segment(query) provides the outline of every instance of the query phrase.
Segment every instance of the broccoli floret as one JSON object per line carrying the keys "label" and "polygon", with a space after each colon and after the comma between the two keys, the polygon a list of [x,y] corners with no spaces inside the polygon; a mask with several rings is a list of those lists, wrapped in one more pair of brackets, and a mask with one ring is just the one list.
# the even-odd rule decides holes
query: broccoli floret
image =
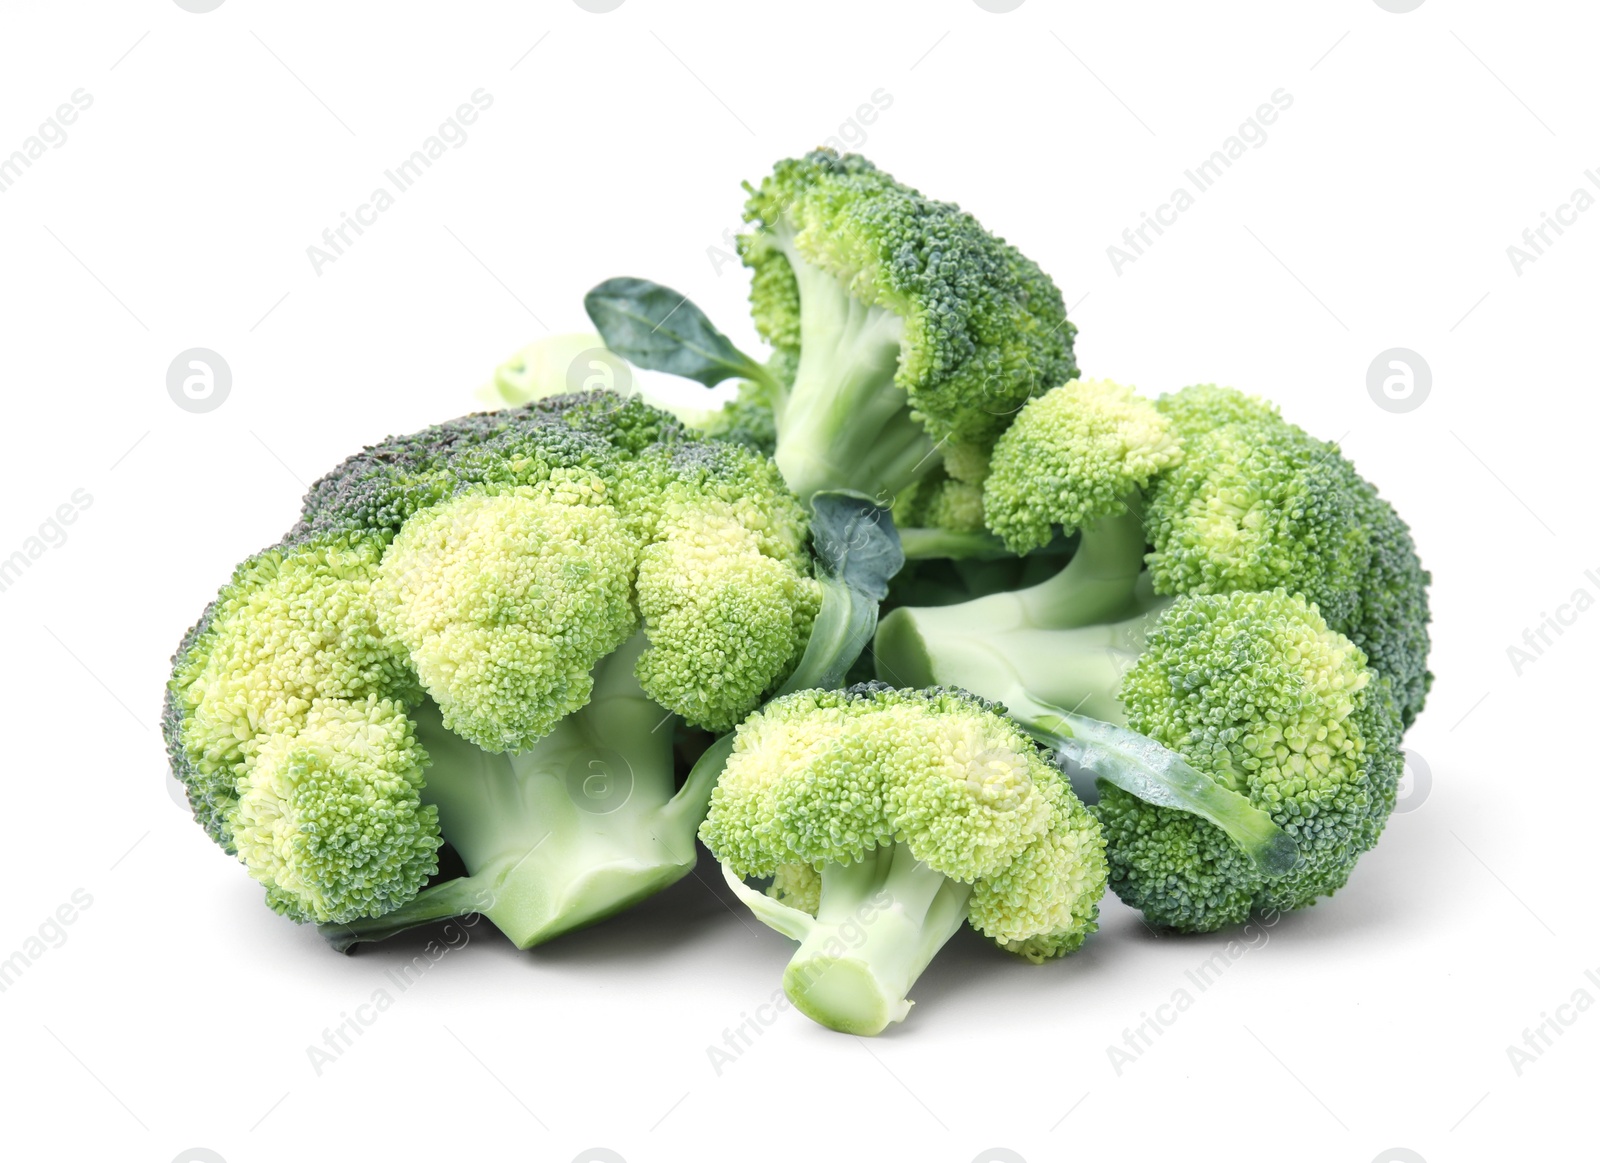
{"label": "broccoli floret", "polygon": [[855,490],[886,503],[941,463],[952,479],[976,483],[983,478],[994,441],[1022,402],[1074,377],[1073,336],[1058,289],[1036,265],[953,205],[931,200],[883,173],[862,157],[822,150],[780,163],[749,197],[744,218],[756,228],[741,238],[740,252],[753,274],[751,300],[756,327],[778,353],[776,364],[787,386],[777,409],[776,461],[793,489],[804,499],[821,490]]}
{"label": "broccoli floret", "polygon": [[[960,690],[896,690],[875,682],[839,692],[805,691],[779,698],[740,725],[699,835],[722,863],[730,885],[764,922],[801,942],[784,975],[784,989],[800,1010],[823,1025],[850,1033],[874,1034],[907,1015],[909,990],[942,945],[966,922],[1009,951],[1036,962],[1070,953],[1094,930],[1107,873],[1100,828],[1060,773],[1033,742],[994,708]],[[773,878],[766,896],[744,884],[744,877]]]}
{"label": "broccoli floret", "polygon": [[[717,764],[675,787],[672,721],[726,731],[806,659],[809,673],[847,668],[863,638],[830,637],[814,659],[807,651],[826,585],[813,576],[807,515],[770,462],[747,448],[695,438],[668,414],[609,392],[556,395],[519,409],[471,416],[366,449],[311,489],[300,521],[282,543],[246,561],[184,640],[175,659],[164,722],[172,763],[203,826],[266,887],[269,906],[296,920],[321,922],[339,947],[461,912],[480,911],[524,948],[610,914],[687,873]],[[442,842],[460,855],[469,875],[430,886]]]}
{"label": "broccoli floret", "polygon": [[[1092,753],[1111,809],[1152,811],[1171,847],[1160,875],[1151,857],[1118,850],[1136,835],[1130,828],[1109,832],[1116,890],[1162,923],[1189,929],[1216,928],[1257,907],[1297,908],[1341,885],[1358,855],[1374,843],[1393,802],[1401,731],[1426,692],[1426,575],[1402,523],[1330,445],[1318,444],[1258,400],[1210,386],[1187,389],[1154,405],[1113,384],[1068,384],[1027,405],[997,445],[984,496],[989,527],[1017,551],[1036,546],[1056,528],[1079,535],[1067,567],[1038,585],[938,607],[901,607],[883,619],[874,648],[878,677],[898,683],[959,685],[1005,704],[1016,718],[1081,762]],[[1285,707],[1267,697],[1272,689],[1303,700],[1313,730],[1350,742],[1353,791],[1327,782],[1290,789],[1283,782],[1258,787],[1220,767],[1215,748],[1169,722],[1210,723],[1242,747],[1278,747],[1285,763],[1324,763],[1318,747],[1283,741]],[[1312,697],[1323,681],[1343,685],[1348,699]],[[1180,866],[1191,887],[1174,889]]]}
{"label": "broccoli floret", "polygon": [[269,905],[297,921],[344,922],[392,910],[411,900],[420,884],[437,871],[438,820],[436,807],[420,802],[427,756],[419,746],[403,705],[371,696],[365,701],[315,699],[296,733],[280,731],[266,735],[238,783],[238,803],[231,822],[239,859],[266,888]]}
{"label": "broccoli floret", "polygon": [[1393,707],[1368,695],[1373,674],[1357,646],[1331,630],[1304,598],[1275,590],[1182,598],[1161,618],[1119,692],[1129,727],[1182,754],[1196,768],[1266,812],[1295,842],[1300,860],[1286,876],[1264,876],[1216,826],[1192,814],[1151,804],[1115,786],[1106,786],[1096,810],[1107,831],[1114,890],[1156,923],[1188,930],[1210,930],[1246,919],[1253,910],[1296,910],[1344,886],[1358,856],[1378,839],[1370,825],[1380,804],[1391,806],[1400,763]]}

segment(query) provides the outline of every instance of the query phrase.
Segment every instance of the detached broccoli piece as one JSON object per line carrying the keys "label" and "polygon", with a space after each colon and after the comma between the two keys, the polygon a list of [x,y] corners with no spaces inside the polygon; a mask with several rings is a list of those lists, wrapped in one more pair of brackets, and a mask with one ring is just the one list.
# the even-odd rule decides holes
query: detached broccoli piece
{"label": "detached broccoli piece", "polygon": [[[1068,384],[1029,404],[998,443],[984,495],[989,526],[1015,550],[1033,548],[1055,528],[1078,534],[1079,543],[1065,569],[1039,584],[949,605],[897,608],[882,621],[874,648],[878,676],[900,683],[959,685],[1007,705],[1012,715],[1110,785],[1103,803],[1127,816],[1140,803],[1170,842],[1159,862],[1131,827],[1108,830],[1116,891],[1162,924],[1205,930],[1239,919],[1253,907],[1297,908],[1342,885],[1357,856],[1375,842],[1393,802],[1401,731],[1426,692],[1426,575],[1398,518],[1336,452],[1282,421],[1270,406],[1226,389],[1194,387],[1153,405],[1112,384]],[[1331,746],[1353,772],[1341,782],[1248,781],[1255,768],[1222,766],[1215,744],[1170,726],[1183,716],[1193,731],[1208,723],[1228,742],[1270,751],[1292,771],[1327,773]],[[1307,716],[1300,735],[1284,736],[1296,706]],[[1328,682],[1349,697],[1318,694]]]}
{"label": "detached broccoli piece", "polygon": [[751,193],[744,216],[756,229],[741,238],[741,255],[753,273],[751,300],[756,327],[778,353],[777,368],[795,368],[778,405],[776,463],[802,499],[822,490],[854,490],[887,502],[942,463],[951,479],[981,482],[994,441],[1023,401],[1075,376],[1073,336],[1058,289],[1036,265],[952,204],[932,201],[881,172],[862,157],[821,150],[782,163]]}
{"label": "detached broccoli piece", "polygon": [[[267,888],[268,905],[296,920],[322,923],[339,947],[461,912],[480,911],[524,948],[610,914],[687,873],[716,766],[675,787],[672,720],[725,731],[779,686],[806,654],[825,588],[812,574],[807,516],[769,461],[742,447],[694,438],[667,414],[610,393],[573,393],[504,412],[471,416],[368,448],[312,487],[301,520],[282,543],[248,560],[186,637],[175,659],[164,723],[172,763],[203,826]],[[456,849],[469,875],[428,887],[442,842]],[[849,642],[829,640],[811,667],[847,666]]]}
{"label": "detached broccoli piece", "polygon": [[[784,975],[784,990],[800,1009],[822,1025],[850,1033],[874,1035],[909,1012],[907,993],[937,952],[965,922],[1004,948],[1036,962],[1070,953],[1094,930],[1107,875],[1100,829],[1059,772],[1030,740],[991,706],[958,690],[901,691],[874,682],[840,692],[804,691],[777,699],[739,727],[700,834],[737,893],[765,923],[801,942]],[[772,877],[767,896],[744,885],[743,877]]]}

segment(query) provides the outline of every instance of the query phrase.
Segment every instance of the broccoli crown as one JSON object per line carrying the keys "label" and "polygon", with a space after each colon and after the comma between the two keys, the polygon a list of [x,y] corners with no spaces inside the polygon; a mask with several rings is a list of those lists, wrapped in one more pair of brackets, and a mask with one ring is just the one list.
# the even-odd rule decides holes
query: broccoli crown
{"label": "broccoli crown", "polygon": [[956,478],[980,480],[989,447],[1023,401],[1077,375],[1072,347],[1075,328],[1067,319],[1059,291],[1038,266],[952,204],[933,201],[888,176],[862,157],[821,150],[779,163],[748,198],[744,218],[758,229],[743,239],[740,252],[753,273],[751,299],[757,329],[777,351],[781,366],[797,365],[806,341],[826,347],[837,337],[803,335],[800,284],[794,269],[794,257],[835,279],[855,301],[896,315],[904,323],[895,382]]}
{"label": "broccoli crown", "polygon": [[357,531],[390,540],[411,515],[452,495],[467,484],[489,478],[506,479],[538,465],[610,464],[617,456],[633,457],[654,445],[686,438],[682,427],[674,417],[635,399],[603,390],[550,396],[519,408],[471,414],[408,435],[391,437],[352,456],[310,487],[300,521],[284,540],[292,543],[318,533]]}
{"label": "broccoli crown", "polygon": [[1399,725],[1395,705],[1382,691],[1374,698],[1371,672],[1359,648],[1329,627],[1305,597],[1278,590],[1181,597],[1164,613],[1120,691],[1130,727],[1171,748],[1218,783],[1243,795],[1294,837],[1302,862],[1286,877],[1263,877],[1220,829],[1195,815],[1150,803],[1108,785],[1095,811],[1104,825],[1111,857],[1111,882],[1120,897],[1155,921],[1187,930],[1210,930],[1243,920],[1255,909],[1298,909],[1344,885],[1358,855],[1373,844],[1392,801],[1397,772]]}
{"label": "broccoli crown", "polygon": [[426,756],[405,725],[426,694],[437,704],[446,728],[487,752],[525,752],[590,700],[595,666],[642,629],[647,642],[634,671],[647,696],[697,726],[725,731],[798,662],[822,597],[810,569],[806,514],[766,459],[741,446],[692,438],[670,416],[637,402],[599,391],[553,398],[519,410],[471,416],[368,448],[312,487],[300,522],[281,543],[245,561],[180,646],[169,685],[164,727],[173,766],[203,826],[268,887],[269,905],[299,920],[343,921],[401,906],[431,876],[439,823],[416,799]]}
{"label": "broccoli crown", "polygon": [[1069,533],[1091,521],[1126,511],[1132,495],[1182,458],[1181,446],[1171,433],[1172,421],[1130,388],[1103,380],[1069,382],[1028,403],[996,444],[990,476],[984,482],[983,511],[991,528],[1014,553],[1026,553],[1050,542],[1054,525]]}
{"label": "broccoli crown", "polygon": [[996,707],[960,690],[910,691],[871,682],[839,692],[803,691],[775,700],[741,725],[699,835],[717,856],[740,876],[776,876],[780,894],[803,902],[813,895],[808,869],[863,862],[871,852],[904,845],[919,862],[950,880],[972,885],[969,923],[1004,947],[1038,958],[1069,952],[1094,928],[1106,874],[1102,842],[1093,818],[1037,746]]}
{"label": "broccoli crown", "polygon": [[1431,677],[1426,670],[1429,575],[1422,569],[1407,527],[1331,443],[1320,442],[1280,418],[1271,406],[1235,391],[1204,384],[1157,401],[1183,443],[1183,457],[1150,485],[1146,506],[1146,533],[1153,547],[1147,562],[1158,593],[1175,594],[1285,589],[1305,595],[1334,629],[1350,637],[1392,683],[1407,723],[1420,711]]}

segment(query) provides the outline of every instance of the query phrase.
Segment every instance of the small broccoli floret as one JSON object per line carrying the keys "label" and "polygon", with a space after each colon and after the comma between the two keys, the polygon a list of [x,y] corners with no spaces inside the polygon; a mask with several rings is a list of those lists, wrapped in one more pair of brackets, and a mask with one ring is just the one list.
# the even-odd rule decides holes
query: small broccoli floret
{"label": "small broccoli floret", "polygon": [[315,699],[297,731],[280,730],[266,735],[238,785],[239,801],[233,816],[233,840],[249,874],[266,886],[268,905],[297,921],[342,922],[389,911],[409,901],[437,869],[438,825],[436,809],[420,804],[426,755],[418,746],[403,705],[371,696],[364,702]]}
{"label": "small broccoli floret", "polygon": [[[805,691],[779,698],[740,726],[700,832],[738,894],[764,922],[801,942],[784,975],[785,990],[799,1008],[820,1023],[849,1033],[874,1034],[906,1015],[910,987],[943,945],[965,921],[1006,949],[1038,962],[1070,952],[1094,929],[1107,874],[1101,838],[1093,818],[1040,750],[996,709],[960,691],[896,689],[869,683],[840,692]],[[743,885],[746,876],[774,878],[767,896]]]}
{"label": "small broccoli floret", "polygon": [[[1129,873],[1113,880],[1119,892],[1160,922],[1188,928],[1216,927],[1255,907],[1299,907],[1342,884],[1356,855],[1372,846],[1392,805],[1401,731],[1426,693],[1426,576],[1403,525],[1331,445],[1317,443],[1260,401],[1212,385],[1187,389],[1152,406],[1114,385],[1070,384],[1027,406],[999,443],[984,494],[989,527],[1019,550],[1034,547],[1053,530],[1078,531],[1078,543],[1065,569],[1038,584],[946,605],[898,608],[883,619],[874,648],[878,677],[899,683],[959,685],[1005,704],[1014,716],[1110,786],[1108,803],[1143,803],[1171,842],[1163,849],[1169,878],[1234,886],[1231,896],[1173,906]],[[1359,805],[1344,805],[1324,786],[1282,812],[1157,725],[1154,695],[1140,716],[1133,713],[1134,675],[1147,675],[1151,654],[1181,659],[1164,696],[1169,714],[1194,713],[1263,743],[1280,739],[1285,710],[1241,696],[1252,668],[1288,683],[1293,666],[1308,662],[1305,624],[1317,626],[1315,640],[1365,692],[1347,712],[1364,753]],[[1199,625],[1201,597],[1220,600],[1238,635],[1179,656],[1173,642]],[[1341,865],[1318,846],[1312,819],[1340,829]],[[1332,740],[1331,710],[1307,711]]]}
{"label": "small broccoli floret", "polygon": [[590,698],[590,670],[635,632],[636,616],[631,599],[640,546],[605,499],[604,482],[580,477],[493,493],[467,493],[421,513],[404,527],[384,556],[377,602],[386,632],[405,646],[421,683],[442,709],[445,726],[488,752],[524,751]]}
{"label": "small broccoli floret", "polygon": [[1223,421],[1234,409],[1216,408],[1218,422],[1208,430],[1185,436],[1183,461],[1150,490],[1146,516],[1147,531],[1154,548],[1148,562],[1155,587],[1162,593],[1217,593],[1285,587],[1308,596],[1335,626],[1350,627],[1359,598],[1359,586],[1370,559],[1368,533],[1358,508],[1359,479],[1334,446],[1322,444],[1276,418]]}
{"label": "small broccoli floret", "polygon": [[985,484],[983,510],[990,527],[1014,553],[1023,554],[1050,542],[1054,526],[1071,533],[1091,522],[1128,512],[1134,494],[1182,458],[1179,444],[1169,433],[1170,421],[1127,387],[1103,380],[1071,382],[1027,404],[996,446],[991,475]]}
{"label": "small broccoli floret", "polygon": [[995,439],[1023,401],[1075,376],[1073,333],[1056,287],[1037,266],[952,204],[935,202],[896,182],[863,158],[821,150],[779,164],[751,195],[744,216],[756,229],[741,239],[741,254],[753,273],[751,300],[757,329],[777,349],[779,369],[793,361],[795,373],[777,408],[776,462],[802,499],[822,490],[853,490],[888,501],[941,463],[952,479],[980,482]]}
{"label": "small broccoli floret", "polygon": [[[283,543],[247,561],[186,637],[175,660],[164,724],[173,765],[202,824],[267,887],[269,905],[297,920],[321,923],[339,947],[461,912],[480,911],[524,947],[610,914],[687,873],[716,766],[675,786],[672,719],[720,731],[740,720],[808,658],[811,673],[843,672],[871,632],[832,636],[808,654],[824,591],[812,572],[808,515],[769,461],[745,447],[694,437],[668,414],[611,393],[584,391],[459,420],[370,447],[312,488],[300,522]],[[457,851],[468,875],[428,887],[441,841]]]}
{"label": "small broccoli floret", "polygon": [[407,665],[380,627],[372,593],[382,552],[382,542],[372,538],[326,537],[300,544],[270,548],[244,562],[188,635],[175,658],[163,727],[176,774],[185,785],[196,816],[220,845],[233,852],[231,817],[238,798],[237,786],[264,737],[298,730],[315,699],[415,698],[419,692]]}

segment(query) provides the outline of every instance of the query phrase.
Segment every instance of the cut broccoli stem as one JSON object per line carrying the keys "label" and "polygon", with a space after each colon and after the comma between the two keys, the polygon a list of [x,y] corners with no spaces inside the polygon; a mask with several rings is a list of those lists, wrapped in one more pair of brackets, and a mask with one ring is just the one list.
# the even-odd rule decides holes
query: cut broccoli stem
{"label": "cut broccoli stem", "polygon": [[407,905],[379,917],[323,927],[324,936],[337,948],[381,939],[415,926],[466,913],[486,915],[518,948],[527,948],[611,916],[688,874],[696,861],[695,834],[731,741],[716,743],[675,793],[670,714],[644,695],[632,671],[643,644],[641,636],[599,664],[591,701],[528,751],[510,756],[485,752],[444,728],[431,700],[416,711],[417,737],[432,759],[422,798],[438,807],[442,834],[462,859],[470,875],[426,889]]}
{"label": "cut broccoli stem", "polygon": [[774,233],[796,276],[800,297],[802,348],[794,382],[777,413],[778,442],[774,458],[788,485],[804,500],[823,490],[852,490],[874,497],[884,504],[939,463],[932,441],[910,411],[907,394],[895,382],[902,346],[904,320],[887,309],[862,303],[834,276],[802,259],[787,228]]}
{"label": "cut broccoli stem", "polygon": [[904,1018],[912,1006],[906,995],[935,955],[967,919],[972,885],[952,880],[918,860],[904,844],[870,850],[862,861],[848,864],[829,863],[822,866],[820,901],[815,918],[747,886],[725,865],[724,874],[736,893],[764,923],[800,942],[784,973],[784,991],[797,1008],[821,1025],[847,1033],[869,1036]]}

